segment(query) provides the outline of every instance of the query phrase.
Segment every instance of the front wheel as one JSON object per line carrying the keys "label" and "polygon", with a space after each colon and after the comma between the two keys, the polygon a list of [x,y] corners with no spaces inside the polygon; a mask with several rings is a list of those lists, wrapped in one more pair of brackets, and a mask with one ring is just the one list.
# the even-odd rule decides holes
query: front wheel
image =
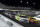
{"label": "front wheel", "polygon": [[35,23],[38,24],[38,22]]}

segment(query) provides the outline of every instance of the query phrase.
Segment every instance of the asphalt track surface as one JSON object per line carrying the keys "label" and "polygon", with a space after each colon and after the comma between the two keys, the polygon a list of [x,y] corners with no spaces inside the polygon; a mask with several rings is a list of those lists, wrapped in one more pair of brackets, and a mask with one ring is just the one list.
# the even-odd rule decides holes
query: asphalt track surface
{"label": "asphalt track surface", "polygon": [[8,16],[4,15],[5,16],[14,21],[25,27],[40,27],[40,24],[32,24],[28,23],[30,24],[25,23],[21,23],[18,21],[14,19],[9,18]]}

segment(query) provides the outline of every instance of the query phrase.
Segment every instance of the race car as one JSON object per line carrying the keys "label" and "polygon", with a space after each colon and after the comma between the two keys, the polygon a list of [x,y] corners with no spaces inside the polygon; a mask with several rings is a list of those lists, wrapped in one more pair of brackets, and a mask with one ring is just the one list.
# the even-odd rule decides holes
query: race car
{"label": "race car", "polygon": [[35,19],[40,21],[40,15],[36,15],[38,16],[34,16]]}
{"label": "race car", "polygon": [[15,13],[12,13],[10,14],[9,15],[10,18],[15,18]]}
{"label": "race car", "polygon": [[15,18],[15,14],[10,14],[9,17],[11,18]]}
{"label": "race car", "polygon": [[29,20],[24,16],[20,16],[16,15],[15,18],[17,20],[20,22],[27,23],[29,23]]}
{"label": "race car", "polygon": [[37,20],[34,18],[30,18],[29,21],[29,23],[34,23],[38,24],[38,20]]}
{"label": "race car", "polygon": [[28,16],[27,19],[29,19],[29,23],[38,23],[39,20],[35,19],[34,17]]}

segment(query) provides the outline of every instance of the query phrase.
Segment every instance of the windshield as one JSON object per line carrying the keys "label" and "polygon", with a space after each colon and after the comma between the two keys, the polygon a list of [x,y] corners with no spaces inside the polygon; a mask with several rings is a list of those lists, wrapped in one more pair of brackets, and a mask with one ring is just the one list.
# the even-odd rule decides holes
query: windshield
{"label": "windshield", "polygon": [[25,16],[19,16],[25,18],[27,17]]}
{"label": "windshield", "polygon": [[30,19],[34,19],[36,18],[32,18]]}

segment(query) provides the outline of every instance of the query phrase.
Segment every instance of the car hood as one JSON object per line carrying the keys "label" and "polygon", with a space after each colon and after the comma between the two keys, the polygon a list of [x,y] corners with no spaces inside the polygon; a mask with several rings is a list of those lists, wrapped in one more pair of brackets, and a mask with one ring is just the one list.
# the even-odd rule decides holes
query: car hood
{"label": "car hood", "polygon": [[35,20],[33,21],[37,21],[39,20]]}

